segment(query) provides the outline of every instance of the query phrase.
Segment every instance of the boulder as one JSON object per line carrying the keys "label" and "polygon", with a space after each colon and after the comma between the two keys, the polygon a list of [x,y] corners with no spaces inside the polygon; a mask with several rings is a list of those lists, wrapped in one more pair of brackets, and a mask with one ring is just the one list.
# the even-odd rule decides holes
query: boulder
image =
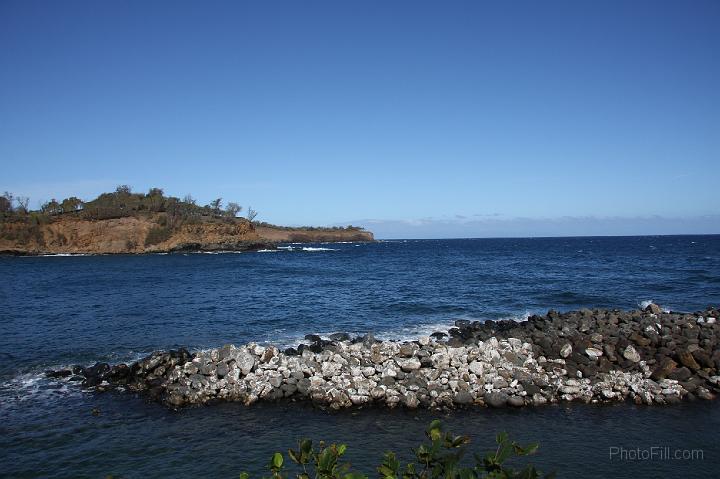
{"label": "boulder", "polygon": [[250,353],[246,350],[244,350],[238,354],[236,358],[237,367],[239,368],[243,376],[247,375],[251,372],[255,365],[255,356]]}
{"label": "boulder", "polygon": [[687,367],[683,366],[684,367],[677,368],[673,370],[667,374],[667,378],[680,381],[685,381],[689,379],[692,375],[692,373]]}
{"label": "boulder", "polygon": [[508,399],[507,403],[509,406],[516,407],[521,407],[525,405],[524,400],[522,397],[518,396],[512,396]]}
{"label": "boulder", "polygon": [[595,361],[600,357],[603,355],[603,351],[597,348],[591,347],[590,348],[586,348],[585,352],[588,357],[592,360]]}
{"label": "boulder", "polygon": [[677,367],[677,363],[672,359],[667,357],[663,357],[657,364],[653,370],[650,377],[652,380],[657,381],[667,378],[670,373]]}
{"label": "boulder", "polygon": [[701,369],[700,365],[696,361],[692,354],[686,350],[682,351],[678,351],[677,355],[679,362],[683,365],[694,371]]}
{"label": "boulder", "polygon": [[397,361],[399,365],[403,371],[408,372],[414,371],[420,369],[421,365],[421,361],[417,358],[413,357],[412,358],[401,360],[400,359]]}
{"label": "boulder", "polygon": [[469,392],[464,390],[459,390],[455,395],[453,399],[453,403],[460,405],[468,405],[473,403],[473,398]]}
{"label": "boulder", "polygon": [[629,361],[636,363],[640,361],[641,359],[640,355],[637,351],[632,345],[627,345],[629,346],[626,346],[622,353],[623,357]]}
{"label": "boulder", "polygon": [[489,406],[495,408],[501,408],[506,406],[509,399],[508,395],[502,392],[489,392],[484,395],[484,402]]}
{"label": "boulder", "polygon": [[482,362],[475,360],[476,361],[472,361],[468,367],[468,370],[472,373],[478,376],[482,376],[484,372],[484,367]]}
{"label": "boulder", "polygon": [[701,367],[714,369],[715,367],[714,361],[712,360],[710,355],[706,351],[702,349],[698,349],[694,351],[693,350],[692,355],[695,360]]}
{"label": "boulder", "polygon": [[337,341],[341,342],[348,341],[352,338],[351,337],[348,333],[342,332],[337,332],[339,333],[334,333],[329,335],[329,339],[333,341]]}

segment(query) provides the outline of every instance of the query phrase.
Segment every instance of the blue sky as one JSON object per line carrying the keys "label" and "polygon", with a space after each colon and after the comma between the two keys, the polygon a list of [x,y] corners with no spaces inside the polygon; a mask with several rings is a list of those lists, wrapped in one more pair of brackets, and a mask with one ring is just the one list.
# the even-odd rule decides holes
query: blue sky
{"label": "blue sky", "polygon": [[382,237],[519,236],[578,234],[720,233],[720,55],[720,3],[715,1],[501,2],[79,2],[5,1],[0,6],[0,189],[31,197],[31,204],[75,194],[87,199],[125,182],[140,191],[156,185],[179,197],[191,193],[203,203],[219,196],[259,210],[259,219],[282,224],[364,224]]}

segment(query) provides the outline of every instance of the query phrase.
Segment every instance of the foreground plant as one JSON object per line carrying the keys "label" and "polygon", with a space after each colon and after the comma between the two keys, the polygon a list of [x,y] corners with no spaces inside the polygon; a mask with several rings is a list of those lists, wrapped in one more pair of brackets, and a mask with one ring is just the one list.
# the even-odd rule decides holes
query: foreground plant
{"label": "foreground plant", "polygon": [[[524,447],[509,439],[508,433],[501,433],[496,436],[497,449],[483,456],[474,453],[475,466],[462,466],[461,462],[465,454],[470,439],[466,436],[455,436],[444,430],[441,421],[436,420],[431,422],[425,433],[430,442],[422,444],[413,451],[415,457],[414,461],[403,466],[394,452],[387,452],[377,470],[381,479],[466,479],[482,478],[503,479],[536,479],[542,476],[531,464],[520,470],[515,470],[503,464],[513,456],[525,456],[537,452],[538,445],[534,444]],[[321,441],[317,450],[313,446],[312,441],[305,439],[298,443],[298,450],[288,449],[288,455],[293,464],[296,479],[367,479],[368,475],[350,470],[350,463],[340,461],[347,449],[345,444],[333,444],[327,445]],[[277,451],[272,457],[267,467],[271,474],[270,479],[287,479],[291,473],[286,467],[284,455]],[[249,479],[249,474],[243,473],[239,479]],[[541,477],[549,478],[554,475],[546,475]]]}

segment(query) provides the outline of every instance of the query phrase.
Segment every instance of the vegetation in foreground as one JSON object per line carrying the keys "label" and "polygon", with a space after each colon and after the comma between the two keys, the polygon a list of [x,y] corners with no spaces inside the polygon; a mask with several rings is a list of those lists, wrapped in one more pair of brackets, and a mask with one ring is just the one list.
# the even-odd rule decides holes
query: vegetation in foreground
{"label": "vegetation in foreground", "polygon": [[[519,470],[512,469],[504,463],[513,456],[525,456],[535,453],[538,448],[537,443],[524,447],[510,440],[506,433],[501,433],[496,436],[497,449],[484,455],[474,454],[474,465],[463,465],[463,459],[467,451],[469,436],[456,436],[444,430],[440,420],[434,420],[427,429],[426,434],[428,441],[413,449],[414,462],[403,465],[394,452],[387,452],[376,471],[380,479],[467,479],[482,478],[505,479],[534,479],[542,477],[551,478],[553,474],[543,475],[530,464]],[[269,479],[285,479],[293,476],[299,479],[367,479],[369,475],[351,470],[351,465],[341,460],[347,449],[345,444],[326,444],[322,442],[315,448],[310,440],[306,439],[299,442],[297,450],[290,449],[287,453],[290,463],[281,452],[275,452],[268,465]],[[243,472],[239,479],[249,479],[249,475]]]}

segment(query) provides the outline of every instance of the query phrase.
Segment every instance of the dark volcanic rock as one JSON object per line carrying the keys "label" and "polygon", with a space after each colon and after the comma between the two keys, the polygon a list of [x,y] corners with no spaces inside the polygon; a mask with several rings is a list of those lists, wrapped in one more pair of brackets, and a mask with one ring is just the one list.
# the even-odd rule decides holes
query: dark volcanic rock
{"label": "dark volcanic rock", "polygon": [[658,363],[651,375],[651,379],[658,381],[667,378],[669,374],[673,372],[677,366],[676,362],[670,358],[664,356]]}
{"label": "dark volcanic rock", "polygon": [[677,353],[678,360],[682,365],[687,367],[694,371],[700,370],[700,367],[691,353],[686,350],[685,351],[681,351]]}
{"label": "dark volcanic rock", "polygon": [[351,337],[348,333],[341,332],[339,333],[334,333],[328,336],[333,341],[348,341],[352,338]]}
{"label": "dark volcanic rock", "polygon": [[491,392],[484,395],[484,400],[487,405],[494,408],[501,408],[506,406],[509,399],[508,395],[502,392]]}
{"label": "dark volcanic rock", "polygon": [[412,342],[378,341],[370,334],[350,340],[347,333],[334,333],[328,342],[317,335],[306,335],[307,343],[281,352],[277,348],[253,343],[238,348],[228,345],[218,349],[191,354],[185,350],[157,352],[129,366],[98,363],[92,367],[47,373],[48,377],[65,378],[71,374],[80,375],[84,386],[104,390],[113,385],[126,385],[128,390],[144,392],[148,397],[173,407],[237,400],[248,405],[257,401],[302,398],[333,409],[377,403],[389,406],[443,408],[476,404],[492,407],[539,405],[561,401],[601,402],[627,400],[642,404],[671,404],[687,398],[712,399],[720,390],[720,326],[703,318],[716,318],[714,311],[691,314],[667,313],[651,308],[645,311],[587,310],[563,313],[550,310],[546,316],[533,315],[525,323],[506,320],[479,322],[458,319],[448,335],[439,332]]}
{"label": "dark volcanic rock", "polygon": [[683,366],[683,367],[672,370],[671,372],[667,374],[667,378],[676,380],[681,381],[686,381],[692,376],[692,372],[688,368]]}

